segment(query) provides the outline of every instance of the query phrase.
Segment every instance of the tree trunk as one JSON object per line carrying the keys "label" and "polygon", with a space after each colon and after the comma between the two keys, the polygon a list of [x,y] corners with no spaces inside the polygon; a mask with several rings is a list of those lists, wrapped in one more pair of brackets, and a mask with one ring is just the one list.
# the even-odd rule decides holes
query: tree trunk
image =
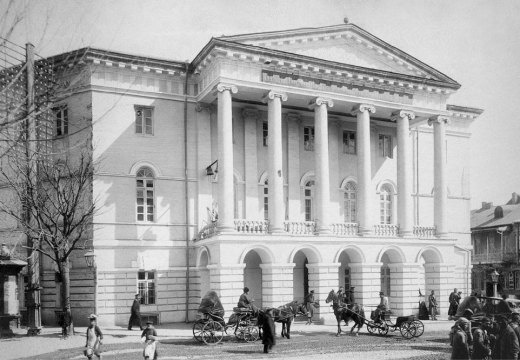
{"label": "tree trunk", "polygon": [[72,318],[70,298],[70,273],[69,262],[67,258],[66,260],[61,262],[59,267],[60,269],[62,279],[61,296],[61,302],[63,306],[63,311],[67,312],[69,316],[68,317],[70,320],[70,324],[67,328],[67,335],[73,335],[74,333],[73,318]]}

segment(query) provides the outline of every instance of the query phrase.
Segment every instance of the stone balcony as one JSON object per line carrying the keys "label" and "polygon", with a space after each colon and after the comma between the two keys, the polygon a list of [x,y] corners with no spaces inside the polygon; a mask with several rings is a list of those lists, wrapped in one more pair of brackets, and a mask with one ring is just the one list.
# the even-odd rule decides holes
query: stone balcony
{"label": "stone balcony", "polygon": [[[265,220],[234,219],[234,228],[237,233],[253,235],[265,235],[270,233],[269,228],[269,222]],[[316,222],[312,221],[284,221],[284,231],[289,235],[293,235],[312,236],[317,235],[317,229]],[[334,223],[330,225],[331,234],[334,236],[347,237],[358,237],[358,223]],[[373,237],[399,237],[399,226],[391,224],[374,224]],[[413,236],[417,238],[427,238],[429,239],[436,238],[436,229],[432,226],[414,226],[413,231]],[[203,227],[200,231],[197,238],[199,240],[205,239],[213,236],[217,234],[217,223],[212,223]]]}

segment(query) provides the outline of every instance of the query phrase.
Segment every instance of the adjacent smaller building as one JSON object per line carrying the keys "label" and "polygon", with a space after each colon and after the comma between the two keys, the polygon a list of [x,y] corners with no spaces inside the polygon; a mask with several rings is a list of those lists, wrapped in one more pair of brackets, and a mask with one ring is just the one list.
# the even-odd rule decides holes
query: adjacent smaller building
{"label": "adjacent smaller building", "polygon": [[499,281],[497,285],[498,294],[510,297],[520,298],[519,230],[520,226],[520,195],[513,193],[511,198],[505,205],[493,206],[493,203],[483,202],[481,209],[471,210],[472,255],[472,291],[488,296],[493,296],[493,285],[490,274],[495,268],[500,274]]}

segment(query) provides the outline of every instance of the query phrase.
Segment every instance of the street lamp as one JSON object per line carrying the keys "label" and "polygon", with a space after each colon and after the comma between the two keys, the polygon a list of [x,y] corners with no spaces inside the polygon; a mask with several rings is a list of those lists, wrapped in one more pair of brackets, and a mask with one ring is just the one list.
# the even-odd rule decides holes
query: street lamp
{"label": "street lamp", "polygon": [[498,273],[496,269],[494,269],[494,271],[490,274],[493,285],[493,295],[494,297],[498,297],[497,290],[497,286],[500,274]]}
{"label": "street lamp", "polygon": [[95,258],[96,256],[93,250],[88,250],[84,255],[87,266],[87,267],[93,271],[94,281],[94,313],[97,314],[97,282],[96,263]]}

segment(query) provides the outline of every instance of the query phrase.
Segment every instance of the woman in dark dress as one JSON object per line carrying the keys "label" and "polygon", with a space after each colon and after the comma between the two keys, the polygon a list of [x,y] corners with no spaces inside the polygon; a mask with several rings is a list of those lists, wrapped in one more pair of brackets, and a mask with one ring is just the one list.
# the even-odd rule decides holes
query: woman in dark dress
{"label": "woman in dark dress", "polygon": [[264,345],[264,353],[268,353],[271,348],[275,345],[275,325],[272,316],[272,310],[270,309],[261,315],[263,316],[262,323],[262,342]]}

